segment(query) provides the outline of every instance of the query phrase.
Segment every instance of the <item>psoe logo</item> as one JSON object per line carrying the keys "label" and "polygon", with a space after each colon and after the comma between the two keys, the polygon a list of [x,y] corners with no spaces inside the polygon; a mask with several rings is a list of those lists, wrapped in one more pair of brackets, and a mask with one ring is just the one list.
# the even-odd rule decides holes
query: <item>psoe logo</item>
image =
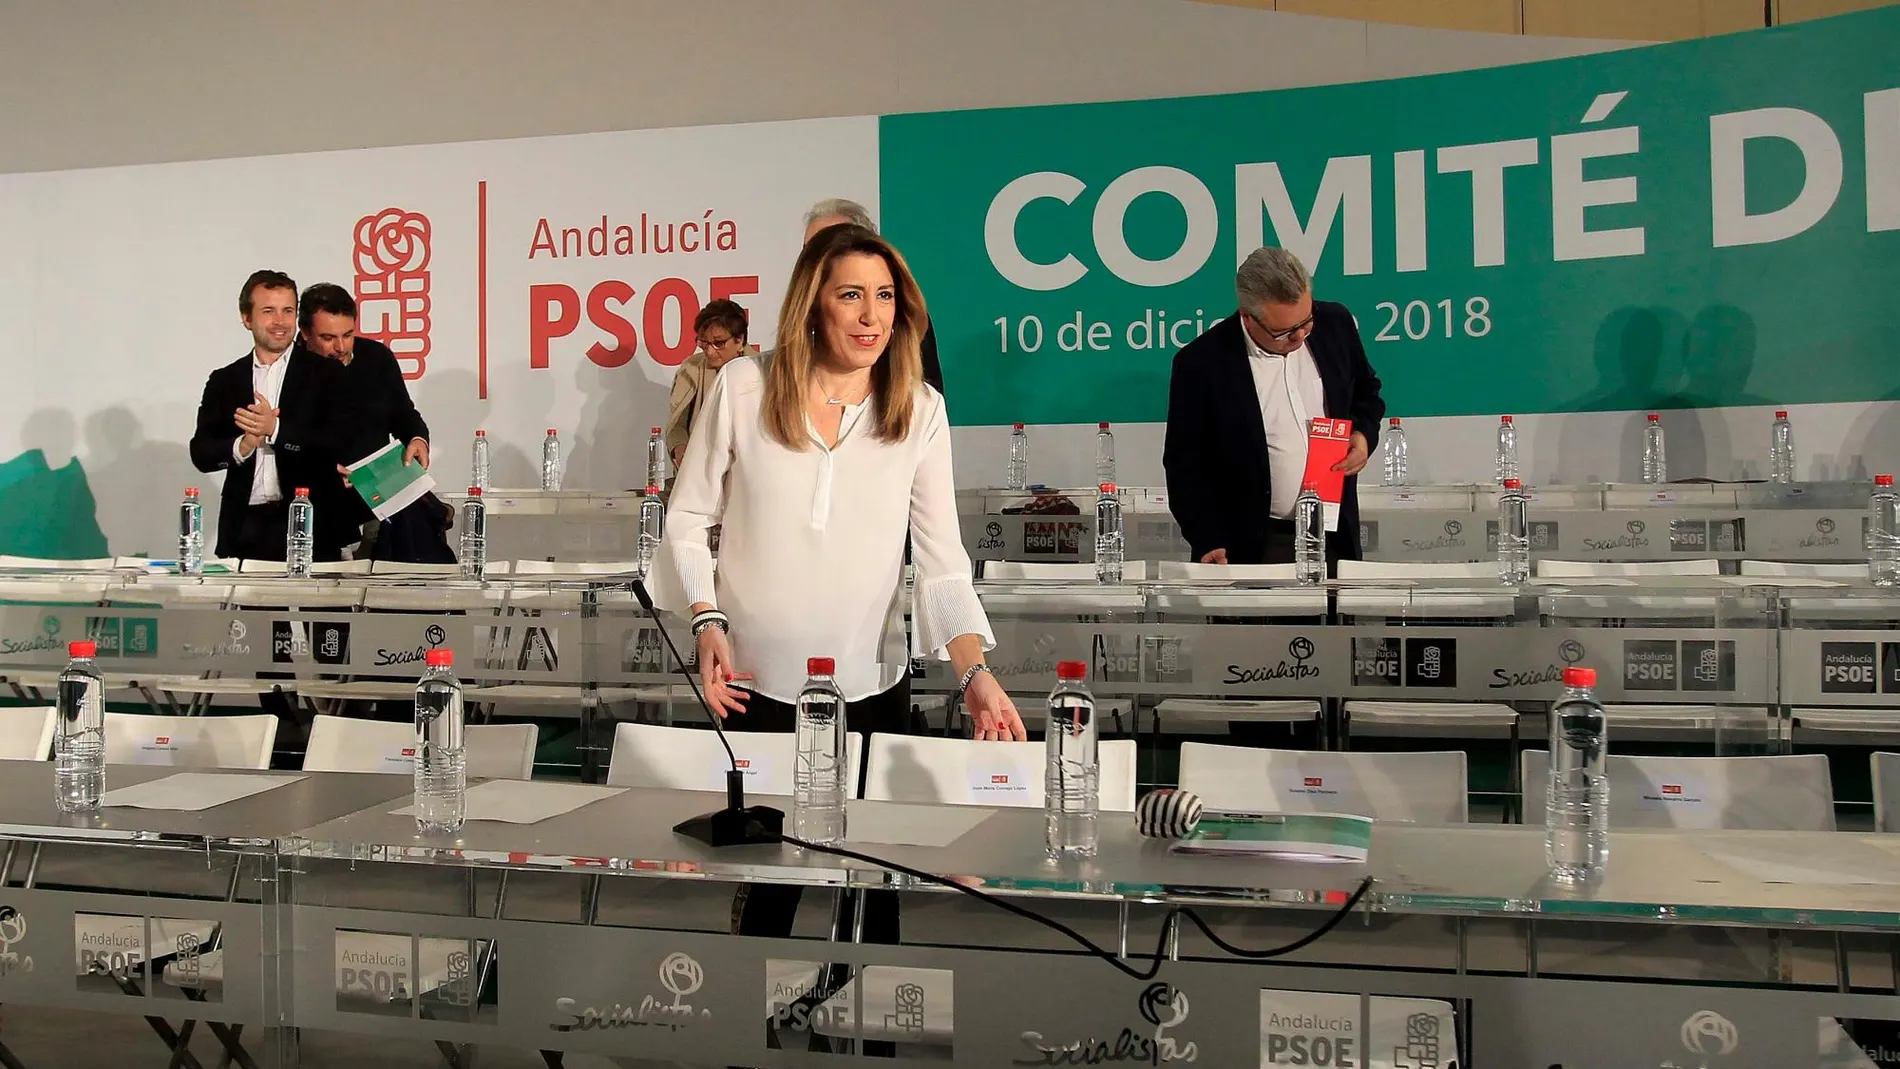
{"label": "psoe logo", "polygon": [[982,550],[1000,550],[1004,548],[1003,529],[1001,522],[992,520],[986,523],[984,535],[978,542],[977,549]]}
{"label": "psoe logo", "polygon": [[226,640],[208,644],[187,643],[182,646],[181,654],[184,658],[198,660],[213,660],[223,658],[249,656],[252,651],[246,640],[248,636],[248,627],[242,620],[234,620],[229,623]]}
{"label": "psoe logo", "polygon": [[0,906],[0,977],[34,970],[34,959],[20,951],[27,933],[27,922],[24,914],[13,906]]}
{"label": "psoe logo", "polygon": [[1739,1031],[1734,1023],[1720,1014],[1709,1010],[1699,1010],[1689,1016],[1681,1025],[1679,1034],[1682,1046],[1691,1054],[1727,1057],[1739,1048]]}
{"label": "psoe logo", "polygon": [[1112,1040],[1091,1037],[1060,1045],[1051,1045],[1039,1031],[1024,1031],[1019,1038],[1030,1054],[1013,1059],[1013,1064],[1023,1066],[1090,1065],[1120,1061],[1156,1066],[1177,1062],[1191,1063],[1198,1059],[1198,1046],[1192,1041],[1183,1042],[1168,1033],[1183,1026],[1191,1011],[1187,994],[1174,985],[1157,981],[1146,987],[1136,1001],[1138,1013],[1149,1028],[1139,1031],[1125,1026]]}
{"label": "psoe logo", "polygon": [[1303,680],[1317,678],[1321,673],[1320,668],[1305,663],[1315,654],[1316,648],[1310,637],[1296,636],[1289,642],[1288,649],[1291,660],[1283,659],[1276,663],[1253,666],[1229,664],[1223,683],[1230,686],[1286,680]]}
{"label": "psoe logo", "polygon": [[556,997],[555,1010],[567,1020],[549,1025],[551,1030],[561,1032],[653,1027],[666,1028],[673,1033],[712,1016],[711,1009],[698,1009],[688,999],[703,986],[705,972],[698,961],[684,952],[674,952],[661,961],[658,971],[660,983],[670,997],[647,994],[636,1003],[613,1003],[607,1007],[583,1006],[571,997]]}
{"label": "psoe logo", "polygon": [[358,306],[358,334],[386,344],[402,367],[405,380],[422,378],[431,348],[431,224],[426,214],[390,207],[358,219],[354,234],[354,291]]}

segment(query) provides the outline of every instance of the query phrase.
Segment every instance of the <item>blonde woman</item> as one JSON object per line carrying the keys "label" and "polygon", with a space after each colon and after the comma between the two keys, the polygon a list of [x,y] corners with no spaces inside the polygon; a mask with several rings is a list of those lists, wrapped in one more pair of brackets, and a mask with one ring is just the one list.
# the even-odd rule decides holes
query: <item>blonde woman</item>
{"label": "blonde woman", "polygon": [[[790,731],[808,657],[833,657],[852,732],[905,732],[911,723],[901,585],[907,534],[916,568],[913,616],[921,649],[952,664],[978,739],[1024,739],[1018,711],[984,664],[994,637],[973,586],[956,513],[949,428],[941,395],[922,381],[920,350],[925,314],[919,289],[898,251],[867,228],[843,223],[816,233],[799,256],[783,303],[774,352],[737,358],[723,369],[704,400],[675,482],[661,558],[655,565],[656,598],[666,609],[690,609],[705,695],[730,730]],[[750,932],[788,931],[797,895],[755,891],[741,924]],[[716,523],[723,529],[716,578],[706,532]],[[762,897],[774,900],[773,919],[752,916]]]}

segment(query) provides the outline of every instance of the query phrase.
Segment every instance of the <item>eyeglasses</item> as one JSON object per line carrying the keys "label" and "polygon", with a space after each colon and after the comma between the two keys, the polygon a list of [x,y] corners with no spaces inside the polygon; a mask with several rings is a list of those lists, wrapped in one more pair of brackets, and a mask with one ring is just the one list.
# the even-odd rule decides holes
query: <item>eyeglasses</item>
{"label": "eyeglasses", "polygon": [[1243,311],[1244,316],[1255,323],[1269,338],[1275,341],[1283,341],[1308,332],[1312,329],[1314,322],[1314,317],[1311,313],[1306,319],[1291,327],[1283,330],[1276,330],[1252,313]]}
{"label": "eyeglasses", "polygon": [[700,337],[699,342],[702,349],[711,350],[723,349],[728,346],[738,344],[739,338],[732,336],[721,338]]}

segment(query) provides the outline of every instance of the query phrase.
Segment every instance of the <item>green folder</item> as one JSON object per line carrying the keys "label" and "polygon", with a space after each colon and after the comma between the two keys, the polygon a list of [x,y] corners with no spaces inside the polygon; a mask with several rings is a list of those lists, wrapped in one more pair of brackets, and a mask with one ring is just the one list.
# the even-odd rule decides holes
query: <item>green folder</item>
{"label": "green folder", "polygon": [[349,483],[379,519],[387,519],[434,489],[435,483],[421,463],[403,464],[404,444],[392,440],[382,448],[353,464],[347,466]]}
{"label": "green folder", "polygon": [[1250,814],[1212,812],[1205,814],[1192,832],[1171,847],[1181,853],[1267,856],[1289,860],[1363,863],[1368,859],[1373,820],[1355,815],[1314,813]]}

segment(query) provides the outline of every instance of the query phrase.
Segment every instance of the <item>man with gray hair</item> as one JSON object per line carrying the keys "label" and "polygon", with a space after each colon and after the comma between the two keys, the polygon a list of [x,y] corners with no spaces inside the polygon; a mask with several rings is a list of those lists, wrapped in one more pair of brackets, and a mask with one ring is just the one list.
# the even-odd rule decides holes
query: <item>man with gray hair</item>
{"label": "man with gray hair", "polygon": [[1348,456],[1334,468],[1347,476],[1336,525],[1327,531],[1328,560],[1360,558],[1356,480],[1377,440],[1385,410],[1380,382],[1368,361],[1353,315],[1341,304],[1313,301],[1308,273],[1294,253],[1266,246],[1251,253],[1238,269],[1235,286],[1240,309],[1179,350],[1173,364],[1163,459],[1171,510],[1197,562],[1228,564],[1283,563],[1293,561],[1293,509],[1305,475],[1310,421],[1315,418],[1349,419],[1353,426]]}
{"label": "man with gray hair", "polygon": [[[808,243],[819,232],[832,226],[849,223],[877,233],[877,226],[866,208],[854,201],[842,198],[828,198],[817,203],[806,213],[804,242]],[[921,344],[921,352],[924,380],[941,394],[945,393],[933,323],[926,321],[926,329]]]}

